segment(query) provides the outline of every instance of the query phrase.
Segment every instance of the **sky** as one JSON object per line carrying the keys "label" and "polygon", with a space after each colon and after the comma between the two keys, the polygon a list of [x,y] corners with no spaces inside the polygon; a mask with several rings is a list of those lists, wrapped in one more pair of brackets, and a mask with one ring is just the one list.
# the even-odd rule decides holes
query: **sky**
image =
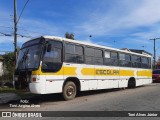
{"label": "sky", "polygon": [[[117,48],[122,49],[120,48],[138,49],[145,50],[153,54],[153,41],[149,40],[152,38],[160,38],[160,0],[29,0],[29,1],[18,23],[18,34],[26,37],[18,36],[18,45],[20,48],[23,43],[32,38],[45,35],[52,35],[57,36],[64,37],[65,32],[74,33],[76,40],[84,41],[110,47]],[[0,0],[0,32],[13,35],[13,0]],[[14,39],[12,35],[11,37],[0,35],[0,51],[13,51],[14,49],[13,43]],[[17,16],[18,19],[23,7],[27,0],[17,0]],[[160,56],[160,40],[156,40],[156,46],[157,56]],[[90,38],[90,34],[92,37]]]}

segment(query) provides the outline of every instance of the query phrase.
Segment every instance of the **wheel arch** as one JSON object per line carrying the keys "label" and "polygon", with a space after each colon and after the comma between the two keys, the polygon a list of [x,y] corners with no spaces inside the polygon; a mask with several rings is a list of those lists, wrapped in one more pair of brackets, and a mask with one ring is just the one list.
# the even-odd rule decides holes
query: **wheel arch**
{"label": "wheel arch", "polygon": [[128,81],[128,88],[135,88],[136,86],[136,81],[135,77],[130,77]]}
{"label": "wheel arch", "polygon": [[69,81],[71,81],[76,85],[77,89],[77,91],[80,91],[81,90],[81,86],[80,81],[77,77],[69,77],[67,78],[66,78],[63,84],[63,88],[61,89],[64,89],[65,84]]}

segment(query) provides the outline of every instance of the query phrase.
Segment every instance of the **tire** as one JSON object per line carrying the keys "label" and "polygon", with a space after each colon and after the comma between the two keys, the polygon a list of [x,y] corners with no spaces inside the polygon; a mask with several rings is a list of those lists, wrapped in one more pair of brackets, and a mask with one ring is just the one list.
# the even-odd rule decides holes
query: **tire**
{"label": "tire", "polygon": [[135,88],[136,86],[136,81],[134,79],[130,79],[128,83],[128,88]]}
{"label": "tire", "polygon": [[75,98],[77,93],[77,89],[75,83],[71,81],[69,81],[64,85],[63,90],[63,98],[66,100],[71,100]]}

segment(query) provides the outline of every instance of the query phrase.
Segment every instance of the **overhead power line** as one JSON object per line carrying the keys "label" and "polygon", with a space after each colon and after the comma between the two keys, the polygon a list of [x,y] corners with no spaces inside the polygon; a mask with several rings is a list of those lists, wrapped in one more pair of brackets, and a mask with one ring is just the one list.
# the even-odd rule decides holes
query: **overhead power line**
{"label": "overhead power line", "polygon": [[25,5],[24,5],[22,10],[18,19],[17,18],[17,4],[16,0],[14,0],[14,50],[15,58],[15,62],[16,64],[17,56],[17,25],[23,13],[26,6],[29,1],[29,0],[26,1]]}
{"label": "overhead power line", "polygon": [[13,29],[13,27],[4,26],[0,26],[0,28],[6,28]]}
{"label": "overhead power line", "polygon": [[21,37],[32,38],[34,38],[32,36],[28,36],[19,34],[16,35],[19,35]]}
{"label": "overhead power line", "polygon": [[18,23],[23,13],[25,8],[29,1],[30,0],[27,0],[23,8],[17,21],[16,24]]}
{"label": "overhead power line", "polygon": [[[13,35],[12,34],[8,34],[6,33],[0,32],[0,34],[3,34],[1,35],[0,36],[5,36],[12,37]],[[18,36],[23,37],[30,38],[34,38],[32,36],[28,36],[20,34],[17,34]]]}
{"label": "overhead power line", "polygon": [[9,36],[9,37],[13,35],[9,34],[8,34],[0,32],[1,34],[5,36]]}
{"label": "overhead power line", "polygon": [[22,31],[26,31],[28,33],[32,32],[30,33],[36,33],[40,35],[43,35],[45,33],[35,32],[37,31],[27,30],[22,28],[18,28],[22,30]]}

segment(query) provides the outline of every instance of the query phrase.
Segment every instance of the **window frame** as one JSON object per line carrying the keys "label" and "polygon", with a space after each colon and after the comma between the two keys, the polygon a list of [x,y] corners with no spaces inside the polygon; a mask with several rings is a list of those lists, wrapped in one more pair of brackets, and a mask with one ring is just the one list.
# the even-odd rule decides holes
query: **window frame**
{"label": "window frame", "polygon": [[[46,73],[44,72],[50,72],[54,73],[59,71],[62,67],[63,61],[63,52],[64,48],[63,43],[62,41],[55,40],[47,39],[45,45],[43,52],[42,60],[42,66],[43,65],[44,57],[45,56],[45,52],[47,52],[47,45],[49,41],[54,42],[59,42],[61,45],[61,47],[54,46],[54,50],[56,48],[57,49],[61,49],[61,62],[57,62],[57,64],[61,64],[59,65],[59,69],[55,71],[47,69],[45,71],[41,65],[42,72]],[[53,62],[51,63],[55,64],[55,62]]]}
{"label": "window frame", "polygon": [[[69,63],[80,64],[84,64],[85,63],[84,52],[84,46],[81,44],[77,44],[69,42],[64,42],[64,47],[65,45],[64,50],[64,61]],[[66,51],[66,44],[73,45],[74,47],[74,52],[71,53],[67,52]],[[68,54],[69,55],[73,55],[74,56],[76,60],[74,61],[75,60],[68,62],[66,59],[66,55]],[[76,50],[76,46],[83,48],[82,49],[82,55],[75,53],[76,52],[75,48]],[[81,61],[83,62],[77,62],[77,56],[81,56],[83,60]]]}

